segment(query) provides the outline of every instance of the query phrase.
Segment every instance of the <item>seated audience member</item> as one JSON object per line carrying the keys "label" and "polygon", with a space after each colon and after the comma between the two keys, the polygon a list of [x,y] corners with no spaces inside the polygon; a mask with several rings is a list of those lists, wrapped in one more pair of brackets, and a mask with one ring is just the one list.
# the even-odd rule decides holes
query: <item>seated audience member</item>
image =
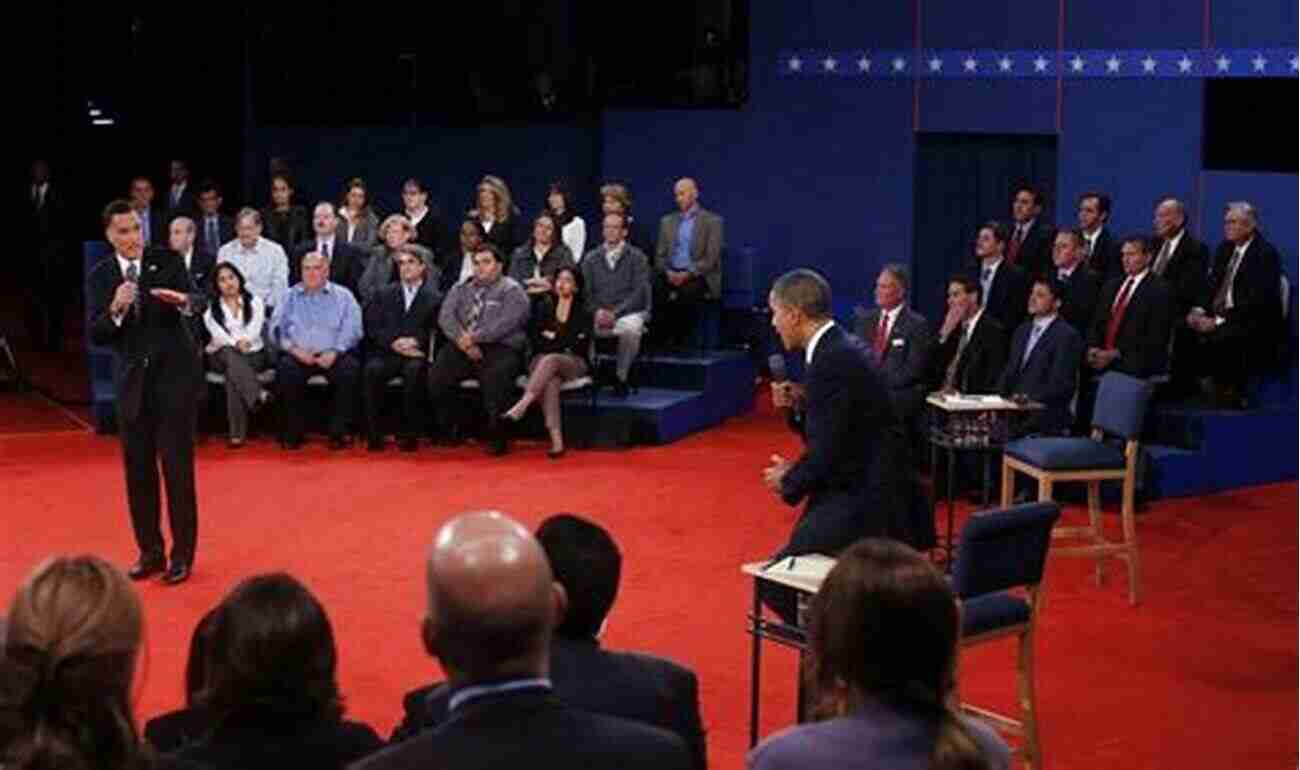
{"label": "seated audience member", "polygon": [[575,258],[566,245],[558,241],[558,229],[556,221],[549,213],[543,212],[534,219],[532,238],[514,251],[509,263],[509,276],[524,287],[531,298],[536,300],[551,294],[554,288],[554,277],[559,268],[576,265]]}
{"label": "seated audience member", "polygon": [[947,582],[924,557],[899,542],[868,538],[843,551],[810,605],[808,626],[812,680],[812,708],[821,720],[788,728],[765,739],[746,757],[749,770],[797,768],[804,770],[866,770],[927,767],[933,770],[1007,770],[1010,766],[1010,750],[990,727],[958,714],[954,697],[960,627],[958,602]]}
{"label": "seated audience member", "polygon": [[859,317],[857,333],[872,349],[878,369],[894,403],[895,409],[906,426],[911,426],[921,413],[926,395],[930,363],[932,334],[926,319],[906,305],[910,281],[905,267],[892,263],[884,266],[875,283],[876,309]]}
{"label": "seated audience member", "polygon": [[146,248],[165,244],[167,237],[167,221],[161,208],[154,205],[155,189],[151,180],[143,176],[137,176],[132,180],[129,190],[129,201],[141,224],[141,237]]}
{"label": "seated audience member", "polygon": [[985,394],[994,393],[1007,359],[1007,336],[996,319],[986,312],[981,304],[981,285],[970,277],[958,274],[949,279],[947,295],[948,311],[939,331],[931,381],[940,391]]}
{"label": "seated audience member", "polygon": [[286,573],[253,576],[239,583],[219,605],[210,635],[205,685],[199,700],[213,722],[211,732],[178,752],[177,757],[214,770],[254,770],[295,767],[338,770],[381,749],[383,743],[368,725],[344,720],[343,699],[337,682],[337,653],[331,623],[322,605],[308,589]]}
{"label": "seated audience member", "polygon": [[500,420],[519,372],[526,346],[530,304],[526,293],[518,283],[504,275],[501,255],[494,245],[486,244],[475,255],[475,277],[471,280],[454,286],[444,301],[439,314],[439,326],[448,344],[442,345],[431,368],[429,379],[429,391],[442,438],[453,443],[459,439],[459,429],[453,422],[453,414],[457,409],[451,394],[461,381],[472,378],[478,380],[487,416],[486,449],[489,454],[502,455],[509,449]]}
{"label": "seated audience member", "polygon": [[1022,185],[1014,190],[1012,202],[1012,225],[1006,241],[1005,255],[1008,262],[1021,268],[1028,277],[1046,272],[1051,267],[1051,256],[1055,235],[1055,228],[1041,218],[1045,204],[1045,195],[1031,185]]}
{"label": "seated audience member", "polygon": [[367,253],[377,241],[378,217],[370,205],[367,186],[363,179],[355,177],[348,181],[345,187],[342,202],[338,208],[338,216],[344,226],[340,234],[342,240],[355,247],[363,253]]}
{"label": "seated audience member", "polygon": [[220,186],[212,180],[206,180],[198,186],[198,197],[199,215],[196,224],[199,230],[199,242],[203,251],[215,256],[219,255],[221,247],[235,239],[234,221],[228,215],[221,213],[223,198]]}
{"label": "seated audience member", "polygon": [[194,217],[197,211],[196,197],[190,179],[190,173],[187,162],[183,160],[171,160],[169,168],[169,174],[171,183],[166,201],[166,219],[169,224],[178,216]]}
{"label": "seated audience member", "polygon": [[502,255],[508,257],[525,241],[526,236],[522,231],[521,216],[518,208],[514,205],[510,191],[504,180],[496,176],[486,175],[480,182],[476,191],[476,207],[468,213],[468,217],[478,222],[484,231],[486,241],[496,246]]}
{"label": "seated audience member", "polygon": [[979,261],[978,278],[981,287],[982,307],[1001,327],[1004,333],[1009,336],[1026,317],[1029,288],[1029,275],[1022,269],[1004,257],[1007,239],[1006,228],[997,222],[988,222],[979,229],[975,247]]}
{"label": "seated audience member", "polygon": [[399,281],[383,287],[366,307],[365,318],[366,335],[373,347],[364,369],[364,389],[367,424],[367,446],[370,451],[383,451],[384,437],[377,425],[387,382],[398,375],[403,379],[402,411],[398,431],[399,448],[403,451],[415,451],[420,433],[427,428],[427,412],[424,407],[429,352],[442,298],[435,281],[427,279],[427,266],[419,252],[426,250],[416,244],[409,244],[396,250]]}
{"label": "seated audience member", "polygon": [[[558,514],[542,522],[536,534],[558,583],[564,588],[568,604],[563,618],[557,626],[550,650],[550,678],[560,701],[575,708],[657,726],[681,736],[692,753],[696,770],[706,768],[706,747],[699,709],[697,678],[694,673],[672,661],[647,654],[608,651],[599,646],[619,588],[622,555],[609,533],[594,522],[569,514]],[[393,742],[407,740],[421,730],[442,724],[447,718],[448,684],[439,684],[413,690],[404,697],[405,717],[394,733]]]}
{"label": "seated audience member", "polygon": [[1081,234],[1084,260],[1102,283],[1123,275],[1123,271],[1119,245],[1115,242],[1106,226],[1109,221],[1112,203],[1110,196],[1104,193],[1089,191],[1079,196],[1077,214],[1078,228]]}
{"label": "seated audience member", "polygon": [[1198,335],[1187,320],[1192,307],[1203,307],[1210,296],[1208,278],[1212,265],[1208,248],[1186,230],[1186,211],[1181,201],[1171,198],[1160,202],[1156,207],[1153,220],[1155,236],[1151,273],[1164,279],[1173,295],[1174,343],[1171,351],[1169,396],[1176,397],[1192,394],[1197,390],[1197,379],[1203,369]]}
{"label": "seated audience member", "polygon": [[261,299],[251,294],[245,286],[243,276],[233,264],[223,262],[214,272],[210,290],[212,298],[203,318],[210,340],[205,349],[210,369],[224,374],[229,434],[228,447],[239,448],[244,445],[247,435],[249,413],[259,408],[269,400],[270,394],[258,380],[258,373],[273,365],[263,344],[263,329],[265,321],[265,309]]}
{"label": "seated audience member", "polygon": [[1206,370],[1211,380],[1216,404],[1224,408],[1242,408],[1245,404],[1245,389],[1250,377],[1266,372],[1276,361],[1277,351],[1283,340],[1283,322],[1280,291],[1281,279],[1280,257],[1275,247],[1259,232],[1256,210],[1249,202],[1240,201],[1228,204],[1224,219],[1225,241],[1217,248],[1210,280],[1209,307],[1195,307],[1187,314],[1186,323],[1199,336]]}
{"label": "seated audience member", "polygon": [[[432,256],[441,253],[448,248],[446,227],[438,211],[428,205],[429,190],[426,184],[418,178],[413,177],[406,180],[402,185],[401,194],[404,215],[413,227],[412,241],[428,250],[431,256],[430,263],[432,265]],[[382,229],[380,235],[382,241]]]}
{"label": "seated audience member", "polygon": [[349,243],[338,232],[340,221],[332,204],[320,201],[313,209],[312,222],[312,233],[307,240],[296,245],[292,252],[289,279],[290,285],[295,285],[302,280],[301,271],[302,260],[308,253],[318,253],[330,260],[332,281],[349,289],[356,298],[361,280],[368,263],[369,253]]}
{"label": "seated audience member", "polygon": [[224,245],[217,255],[217,263],[230,263],[235,265],[244,277],[249,291],[261,299],[268,312],[279,304],[289,285],[288,257],[280,245],[262,236],[261,216],[254,208],[243,208],[236,217],[236,239]]}
{"label": "seated audience member", "polygon": [[588,374],[593,321],[591,313],[586,308],[581,289],[581,276],[576,267],[565,264],[555,274],[555,292],[543,299],[536,307],[531,320],[530,336],[533,355],[528,382],[520,399],[504,416],[519,421],[534,402],[541,399],[545,423],[551,442],[548,458],[557,459],[565,453],[561,419],[560,388],[563,383]]}
{"label": "seated audience member", "polygon": [[678,347],[685,345],[698,322],[698,303],[721,298],[722,254],[724,243],[722,217],[701,207],[698,202],[699,191],[694,179],[684,178],[676,182],[673,192],[679,211],[664,216],[660,221],[654,264],[654,306],[656,310],[656,325],[664,329],[661,337],[668,345]]}
{"label": "seated audience member", "polygon": [[608,214],[603,219],[603,244],[586,254],[581,265],[587,307],[593,314],[596,337],[617,337],[617,354],[615,391],[621,398],[629,392],[628,379],[632,364],[639,351],[646,324],[650,320],[651,298],[648,260],[643,252],[627,242],[627,223],[624,215]]}
{"label": "seated audience member", "polygon": [[212,727],[212,719],[206,708],[200,705],[199,700],[207,684],[208,659],[211,636],[217,613],[216,607],[206,613],[199,621],[192,634],[185,669],[185,708],[158,715],[146,723],[144,730],[145,739],[158,753],[171,754],[201,739],[209,733]]}
{"label": "seated audience member", "polygon": [[359,306],[350,291],[330,280],[330,260],[319,254],[309,253],[302,260],[302,281],[287,292],[283,307],[277,308],[272,321],[272,337],[286,354],[277,357],[277,387],[285,402],[285,432],[282,440],[286,449],[298,449],[302,443],[304,414],[301,407],[307,380],[316,375],[324,377],[334,387],[329,413],[330,449],[341,449],[352,443],[348,428],[351,422],[360,370],[356,348],[362,337],[362,318]]}
{"label": "seated audience member", "polygon": [[1084,254],[1085,237],[1081,231],[1061,229],[1056,236],[1053,252],[1056,279],[1061,283],[1064,292],[1060,312],[1061,317],[1074,328],[1081,338],[1087,337],[1101,287],[1100,276],[1088,266]]}
{"label": "seated audience member", "polygon": [[1083,353],[1083,340],[1070,324],[1060,317],[1063,289],[1059,281],[1041,276],[1033,283],[1028,306],[1030,318],[1013,333],[1009,357],[998,384],[998,390],[1003,396],[1022,397],[1044,405],[1044,409],[1030,414],[1025,422],[1015,428],[1020,435],[1035,434],[1057,435],[1065,433],[1071,425],[1070,405],[1075,396]]}
{"label": "seated audience member", "polygon": [[435,263],[433,251],[412,240],[416,232],[409,219],[404,214],[393,214],[386,218],[380,228],[380,242],[374,246],[367,258],[367,263],[358,283],[357,299],[364,307],[383,290],[400,280],[398,259],[403,250],[413,251],[424,265],[423,280],[432,281],[435,286],[439,283],[440,272]]}
{"label": "seated audience member", "polygon": [[648,235],[642,232],[645,228],[632,214],[632,194],[626,185],[619,183],[606,183],[600,188],[601,206],[601,222],[608,214],[618,214],[624,217],[628,241],[644,252],[649,253],[653,246]]}
{"label": "seated audience member", "polygon": [[575,260],[580,260],[586,252],[586,228],[584,219],[576,213],[573,207],[571,197],[566,186],[559,182],[554,182],[548,187],[546,201],[546,210],[552,215],[560,229],[560,239],[567,247]]}
{"label": "seated audience member", "polygon": [[54,557],[40,564],[23,583],[8,606],[0,664],[0,766],[14,770],[45,768],[123,768],[167,770],[188,766],[168,759],[156,760],[137,735],[132,688],[143,630],[143,613],[139,599],[124,573],[96,556]]}
{"label": "seated audience member", "polygon": [[607,768],[683,770],[692,764],[682,738],[658,727],[583,710],[555,696],[552,641],[569,604],[564,587],[555,577],[542,548],[521,524],[495,511],[461,514],[437,531],[426,568],[428,603],[421,630],[424,646],[448,674],[447,720],[437,729],[425,731],[360,763],[355,770],[414,770],[432,765],[470,770],[502,770],[539,765],[560,768]]}
{"label": "seated audience member", "polygon": [[197,229],[194,220],[186,215],[181,214],[173,218],[169,227],[169,247],[181,256],[185,264],[194,288],[201,291],[209,285],[213,268],[215,264],[215,254],[208,253],[196,247]]}
{"label": "seated audience member", "polygon": [[305,207],[294,203],[294,189],[292,181],[287,175],[277,174],[271,178],[270,204],[261,211],[266,236],[280,245],[286,252],[290,252],[301,242],[311,236],[311,220]]}
{"label": "seated audience member", "polygon": [[459,230],[458,239],[459,248],[455,255],[449,253],[441,262],[441,287],[445,295],[457,284],[471,280],[474,275],[474,256],[486,242],[486,236],[480,221],[473,219],[469,219],[463,222]]}

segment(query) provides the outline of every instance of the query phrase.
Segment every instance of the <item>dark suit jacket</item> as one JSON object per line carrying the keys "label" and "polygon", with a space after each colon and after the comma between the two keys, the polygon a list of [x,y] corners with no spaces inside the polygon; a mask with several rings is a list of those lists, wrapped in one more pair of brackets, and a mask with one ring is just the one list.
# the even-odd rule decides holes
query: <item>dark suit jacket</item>
{"label": "dark suit jacket", "polygon": [[[1016,264],[1030,277],[1044,273],[1052,266],[1052,253],[1056,231],[1055,227],[1039,217],[1029,231],[1017,254]],[[1011,225],[1011,237],[1014,238],[1015,226]]]}
{"label": "dark suit jacket", "polygon": [[171,754],[200,741],[210,732],[212,725],[210,713],[203,707],[192,707],[165,713],[149,720],[145,725],[143,733],[145,739],[159,754]]}
{"label": "dark suit jacket", "polygon": [[56,285],[62,290],[64,281],[65,248],[69,234],[62,189],[50,181],[41,205],[37,207],[30,196],[30,182],[24,206],[26,228],[24,234],[27,239],[20,258],[16,260],[18,266],[19,282],[26,288],[38,290]]}
{"label": "dark suit jacket", "polygon": [[[1160,276],[1172,291],[1174,300],[1174,323],[1180,323],[1192,307],[1200,306],[1206,309],[1208,285],[1207,280],[1211,264],[1208,249],[1205,244],[1196,239],[1184,230],[1182,237]],[[1156,247],[1152,259],[1153,268],[1163,243]]]}
{"label": "dark suit jacket", "polygon": [[[1173,325],[1173,296],[1164,280],[1149,272],[1130,298],[1116,336],[1115,345],[1121,356],[1108,368],[1142,379],[1167,372],[1169,346]],[[1112,279],[1102,290],[1088,340],[1088,347],[1103,347],[1115,300],[1127,277]]]}
{"label": "dark suit jacket", "polygon": [[168,185],[162,192],[161,199],[166,212],[166,218],[168,222],[179,216],[188,216],[193,218],[198,210],[194,184],[192,180],[187,182],[185,187],[177,202],[173,205],[172,198],[172,185]]}
{"label": "dark suit jacket", "polygon": [[442,301],[442,295],[435,284],[426,279],[416,294],[409,310],[405,306],[403,287],[401,282],[385,286],[365,308],[364,329],[366,337],[375,350],[389,352],[394,340],[401,337],[415,337],[419,342],[419,348],[427,353]]}
{"label": "dark suit jacket", "polygon": [[[1259,366],[1275,359],[1283,331],[1280,288],[1281,272],[1279,252],[1257,231],[1243,257],[1232,284],[1233,306],[1223,316],[1225,321],[1214,333],[1215,337],[1241,340],[1252,366]],[[1207,313],[1214,314],[1213,299],[1226,279],[1234,247],[1230,242],[1224,242],[1217,248],[1207,297],[1202,305]]]}
{"label": "dark suit jacket", "polygon": [[[925,317],[904,305],[891,328],[883,358],[879,364],[879,372],[891,394],[900,417],[906,421],[920,413],[926,396],[933,336]],[[857,334],[869,347],[873,346],[882,311],[878,308],[869,312],[863,311],[858,314]]]}
{"label": "dark suit jacket", "polygon": [[[529,239],[529,233],[526,224],[521,216],[515,213],[505,223],[496,223],[487,234],[486,241],[497,246],[500,250],[508,272],[510,259],[515,250]],[[560,235],[556,233],[557,240]]]}
{"label": "dark suit jacket", "polygon": [[[1008,338],[998,321],[986,311],[979,318],[956,370],[956,388],[964,393],[994,393],[1007,359]],[[936,388],[942,386],[947,368],[955,355],[960,344],[959,331],[954,331],[946,340],[938,344],[931,382]]]}
{"label": "dark suit jacket", "polygon": [[[212,283],[215,264],[215,256],[204,251],[196,243],[189,266],[189,273],[194,292],[201,297],[201,301],[205,307],[216,294],[215,289]],[[208,341],[208,332],[202,320],[202,313],[195,313],[191,315],[190,324],[195,336],[195,341],[201,345]]]}
{"label": "dark suit jacket", "polygon": [[425,770],[429,768],[456,768],[460,770],[514,770],[531,767],[578,768],[617,768],[629,770],[686,770],[692,766],[689,753],[681,738],[660,728],[567,706],[543,688],[529,688],[508,693],[485,695],[466,702],[442,725],[387,749],[354,766],[353,770]]}
{"label": "dark suit jacket", "polygon": [[206,219],[203,215],[197,213],[195,218],[196,230],[196,247],[216,254],[220,247],[235,238],[234,223],[232,218],[220,212],[217,216],[219,239],[216,249],[211,248],[207,240]]}
{"label": "dark suit jacket", "polygon": [[[697,212],[690,245],[691,272],[706,280],[711,298],[721,297],[722,253],[724,246],[724,225],[722,217],[701,207]],[[660,223],[654,261],[655,273],[663,273],[671,266],[671,258],[683,216],[679,211],[662,217]]]}
{"label": "dark suit jacket", "polygon": [[807,500],[806,507],[779,556],[812,553],[834,554],[864,536],[888,536],[924,549],[932,538],[933,522],[916,519],[907,438],[884,383],[873,362],[871,349],[856,336],[835,325],[821,336],[805,375],[806,403],[791,414],[791,427],[804,436],[805,452],[789,469],[781,482],[780,495],[789,506]]}
{"label": "dark suit jacket", "polygon": [[453,249],[459,249],[458,244],[454,247],[448,240],[450,236],[445,223],[437,209],[430,205],[427,212],[416,227],[414,242],[426,247],[435,255],[439,255]]}
{"label": "dark suit jacket", "polygon": [[[194,291],[180,256],[168,250],[148,249],[142,257],[139,277],[138,312],[128,311],[119,327],[112,321],[109,311],[115,291],[125,279],[115,254],[110,254],[91,271],[87,285],[91,324],[91,339],[94,344],[112,347],[116,354],[113,373],[118,417],[128,423],[136,419],[144,393],[146,374],[152,370],[158,388],[191,388],[197,393],[200,369],[196,342],[186,319],[178,309],[151,296],[149,289],[164,288],[185,292]],[[201,313],[204,308],[200,305],[194,312]]]}
{"label": "dark suit jacket", "polygon": [[[573,303],[568,321],[561,325],[556,317],[554,295],[545,295],[542,300],[535,304],[530,321],[530,338],[533,354],[537,356],[549,353],[567,353],[585,360],[589,358],[593,327],[593,314],[580,302]],[[554,336],[545,336],[548,331]]]}
{"label": "dark suit jacket", "polygon": [[[697,678],[693,672],[667,659],[648,655],[603,650],[595,639],[570,639],[556,636],[552,641],[550,674],[556,698],[566,705],[586,711],[652,725],[674,733],[684,741],[691,753],[693,767],[702,770],[706,767],[706,744],[700,716]],[[403,700],[405,716],[392,735],[393,742],[406,741],[421,731],[442,724],[447,718],[447,705],[452,689],[445,683],[427,686],[407,693]]]}
{"label": "dark suit jacket", "polygon": [[1077,388],[1079,370],[1083,356],[1083,340],[1070,324],[1059,316],[1044,331],[1026,361],[1024,357],[1034,320],[1028,320],[1014,333],[1009,356],[998,385],[998,391],[1005,396],[1023,394],[1045,406],[1044,411],[1033,413],[1022,429],[1026,433],[1063,434],[1072,422],[1069,407]]}
{"label": "dark suit jacket", "polygon": [[[368,253],[345,241],[341,235],[336,234],[330,260],[330,280],[349,289],[355,297],[359,297],[359,284],[368,261]],[[314,235],[295,246],[289,256],[289,286],[291,287],[301,282],[301,265],[303,257],[316,249],[317,242]]]}
{"label": "dark suit jacket", "polygon": [[279,244],[287,254],[299,243],[313,236],[311,216],[303,206],[291,205],[287,212],[278,212],[269,206],[261,210],[265,237]]}
{"label": "dark suit jacket", "polygon": [[145,247],[167,248],[169,241],[169,229],[170,217],[159,201],[155,200],[149,209],[149,239]]}
{"label": "dark suit jacket", "polygon": [[1103,227],[1097,237],[1092,254],[1088,259],[1088,264],[1091,269],[1098,274],[1100,279],[1103,284],[1116,277],[1124,276],[1120,246],[1112,236],[1109,228]]}
{"label": "dark suit jacket", "polygon": [[1095,312],[1102,282],[1099,274],[1081,262],[1071,274],[1068,281],[1064,281],[1065,294],[1059,314],[1070,324],[1082,339],[1087,337],[1092,319]]}
{"label": "dark suit jacket", "polygon": [[380,750],[384,744],[371,727],[361,723],[346,721],[313,722],[303,725],[277,725],[248,721],[220,726],[202,739],[183,748],[175,757],[215,770],[284,770],[288,768],[312,768],[322,770],[339,770]]}
{"label": "dark suit jacket", "polygon": [[[1004,333],[1008,335],[1017,328],[1027,315],[1027,303],[1030,290],[1029,276],[1025,271],[1004,259],[997,270],[987,296],[983,300],[984,312],[997,320]],[[982,271],[982,266],[977,266],[977,270]]]}

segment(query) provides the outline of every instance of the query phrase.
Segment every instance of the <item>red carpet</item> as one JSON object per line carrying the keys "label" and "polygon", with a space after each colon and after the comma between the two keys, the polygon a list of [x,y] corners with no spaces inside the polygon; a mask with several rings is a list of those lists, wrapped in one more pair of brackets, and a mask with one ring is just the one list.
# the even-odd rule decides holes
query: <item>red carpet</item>
{"label": "red carpet", "polygon": [[[619,452],[577,452],[558,463],[545,460],[542,445],[522,446],[499,462],[470,449],[375,457],[358,450],[332,455],[319,443],[288,456],[264,443],[233,454],[215,440],[199,449],[200,543],[196,577],[182,588],[145,585],[149,651],[138,703],[144,716],[179,704],[185,651],[195,620],[238,580],[254,572],[283,569],[298,575],[320,596],[333,618],[341,650],[341,677],[351,714],[386,733],[399,717],[401,693],[438,675],[418,643],[417,622],[423,607],[421,572],[425,546],[441,521],[465,508],[500,508],[533,525],[552,511],[589,514],[612,530],[625,552],[625,578],[609,627],[607,644],[672,656],[699,672],[712,767],[740,768],[747,741],[749,646],[744,630],[750,590],[737,565],[767,554],[784,540],[795,514],[760,487],[759,471],[772,451],[796,453],[796,441],[772,415],[760,413],[668,447]],[[1209,498],[1156,503],[1140,519],[1145,578],[1145,605],[1129,608],[1119,566],[1110,567],[1104,587],[1094,588],[1083,560],[1050,561],[1047,605],[1038,642],[1037,679],[1047,768],[1293,768],[1297,762],[1297,486],[1286,484]],[[8,596],[38,559],[55,552],[94,550],[124,564],[133,559],[117,442],[111,438],[65,432],[0,439],[0,477],[5,478],[6,534],[0,541],[0,590]],[[1007,643],[972,652],[961,664],[965,699],[1006,708],[1014,702],[1013,647]],[[764,733],[786,724],[792,716],[794,657],[776,649],[765,656]]]}

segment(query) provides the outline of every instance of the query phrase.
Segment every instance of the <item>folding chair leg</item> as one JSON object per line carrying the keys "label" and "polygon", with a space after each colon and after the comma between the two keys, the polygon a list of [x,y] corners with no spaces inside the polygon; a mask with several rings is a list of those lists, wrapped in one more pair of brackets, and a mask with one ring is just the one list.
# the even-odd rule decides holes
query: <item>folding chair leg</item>
{"label": "folding chair leg", "polygon": [[1004,507],[1010,506],[1012,502],[1015,471],[1004,461],[1002,467],[1001,496],[1001,506]]}
{"label": "folding chair leg", "polygon": [[1126,557],[1129,575],[1129,600],[1131,605],[1137,605],[1139,601],[1140,580],[1139,555],[1134,514],[1134,489],[1135,485],[1132,472],[1125,479],[1121,514]]}
{"label": "folding chair leg", "polygon": [[1053,479],[1045,477],[1040,477],[1038,481],[1038,502],[1051,502],[1053,497]]}
{"label": "folding chair leg", "polygon": [[1042,764],[1037,725],[1036,695],[1034,681],[1033,632],[1028,631],[1019,635],[1018,685],[1022,718],[1024,749],[1023,753],[1031,770],[1041,770]]}
{"label": "folding chair leg", "polygon": [[[1088,481],[1087,486],[1088,509],[1090,525],[1096,539],[1102,539],[1101,518],[1100,481]],[[1094,570],[1094,577],[1096,585],[1100,587],[1103,581],[1103,569],[1104,559],[1100,557],[1096,559]]]}

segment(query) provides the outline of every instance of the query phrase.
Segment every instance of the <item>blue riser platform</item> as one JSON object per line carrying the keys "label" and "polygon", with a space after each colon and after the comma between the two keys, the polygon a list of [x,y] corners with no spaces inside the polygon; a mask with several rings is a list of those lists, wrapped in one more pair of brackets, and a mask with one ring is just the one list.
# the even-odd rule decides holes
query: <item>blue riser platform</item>
{"label": "blue riser platform", "polygon": [[1149,460],[1146,491],[1150,498],[1194,495],[1297,479],[1300,410],[1293,406],[1274,406],[1243,411],[1184,408],[1158,408],[1148,427],[1145,451]]}
{"label": "blue riser platform", "polygon": [[665,444],[678,440],[694,432],[708,428],[718,423],[716,404],[702,392],[643,387],[624,398],[617,398],[602,389],[594,413],[589,398],[566,398],[564,405],[566,433],[572,425],[579,430],[590,431],[590,442],[599,445],[637,443]]}

